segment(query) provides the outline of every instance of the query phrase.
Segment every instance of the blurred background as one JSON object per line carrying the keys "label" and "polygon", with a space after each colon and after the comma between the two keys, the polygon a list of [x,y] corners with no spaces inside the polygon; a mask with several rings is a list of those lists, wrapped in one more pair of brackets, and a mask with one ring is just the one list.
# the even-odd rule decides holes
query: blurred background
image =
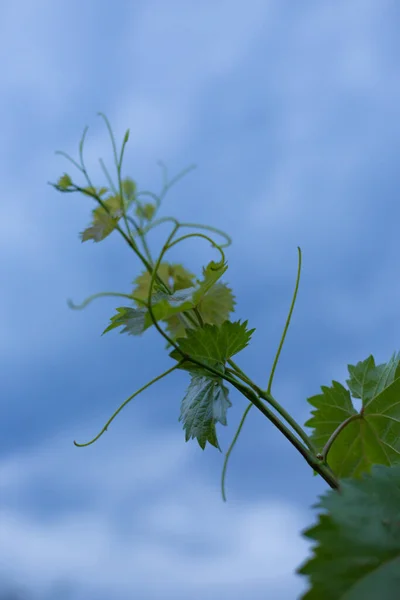
{"label": "blurred background", "polygon": [[[249,347],[234,359],[257,383],[265,388],[291,300],[297,269],[297,245],[303,250],[303,267],[298,300],[274,382],[273,394],[302,424],[310,417],[307,399],[333,380],[345,383],[348,366],[373,355],[378,363],[386,362],[399,347],[398,141],[400,132],[399,5],[395,0],[314,1],[260,0],[35,1],[8,0],[0,8],[2,217],[0,221],[0,353],[0,600],[4,600],[257,599],[294,600],[307,588],[307,581],[293,573],[310,551],[300,531],[315,520],[312,505],[328,487],[260,413],[253,408],[231,458],[227,478],[227,504],[220,497],[220,476],[224,455],[209,445],[203,452],[195,441],[186,442],[179,418],[180,404],[190,380],[186,373],[176,373],[156,384],[129,404],[95,445],[76,449],[72,440],[88,441],[131,393],[172,365],[162,338],[152,329],[139,338],[113,332],[100,337],[120,300],[111,298],[97,300],[83,311],[70,311],[67,298],[77,303],[99,291],[129,292],[142,266],[116,231],[100,244],[80,242],[78,234],[89,225],[94,206],[90,198],[58,193],[48,185],[66,171],[79,183],[79,173],[54,150],[64,150],[76,158],[83,127],[89,126],[85,154],[87,167],[96,184],[105,185],[98,160],[102,158],[111,170],[113,157],[107,131],[97,112],[108,115],[119,145],[127,128],[131,131],[122,174],[133,178],[141,189],[161,190],[160,158],[167,164],[171,177],[193,162],[198,166],[168,193],[160,214],[223,228],[234,240],[226,255],[230,267],[223,279],[233,288],[237,301],[235,317],[257,328]],[[218,255],[199,238],[174,249],[168,257],[199,275],[202,267]],[[248,401],[232,390],[227,427],[217,426],[221,447],[225,453]],[[164,225],[150,239],[153,252],[163,243],[170,227]]]}

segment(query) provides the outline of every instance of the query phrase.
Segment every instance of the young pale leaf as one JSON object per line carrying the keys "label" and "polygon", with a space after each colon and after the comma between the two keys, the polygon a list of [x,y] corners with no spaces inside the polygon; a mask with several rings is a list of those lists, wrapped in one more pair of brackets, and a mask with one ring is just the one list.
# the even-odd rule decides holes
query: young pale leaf
{"label": "young pale leaf", "polygon": [[197,280],[197,288],[194,292],[194,300],[197,305],[217,281],[221,278],[223,274],[227,271],[228,267],[226,263],[216,263],[215,261],[211,261],[206,268],[203,267],[203,280]]}
{"label": "young pale leaf", "polygon": [[208,377],[198,374],[193,374],[191,380],[189,387],[181,404],[181,413],[179,419],[184,425],[186,442],[191,438],[196,438],[201,448],[204,449],[207,442],[220,450],[215,427],[216,422],[227,425],[226,412],[231,405],[228,396],[228,390],[222,383],[221,379]]}
{"label": "young pale leaf", "polygon": [[[221,325],[224,321],[229,320],[229,315],[234,309],[235,301],[231,290],[225,284],[217,282],[214,286],[210,288],[200,301],[197,306],[204,323],[210,324]],[[174,340],[180,337],[186,337],[186,332],[185,325],[177,314],[165,319],[169,336]],[[165,347],[169,348],[170,344]]]}
{"label": "young pale leaf", "polygon": [[[220,266],[214,271],[212,267],[217,263],[210,263],[206,269],[203,268],[204,278],[193,284],[194,275],[190,273],[179,264],[175,265],[167,263],[161,263],[158,270],[158,275],[172,290],[172,295],[165,294],[164,298],[153,307],[153,314],[157,321],[165,321],[174,339],[179,335],[185,336],[185,328],[182,322],[176,315],[196,307],[202,304],[206,312],[205,316],[216,320],[219,324],[223,321],[223,317],[233,308],[233,298],[228,288],[222,284],[215,284],[216,280],[226,271],[226,266]],[[149,272],[144,272],[133,281],[136,285],[133,291],[133,295],[138,298],[147,299],[151,278]],[[152,321],[149,314],[147,319],[149,327]],[[220,309],[217,313],[218,301],[220,302]],[[207,323],[207,317],[203,320]],[[216,292],[213,290],[218,286]]]}
{"label": "young pale leaf", "polygon": [[[97,242],[101,241],[111,234],[117,225],[119,220],[127,209],[133,200],[133,198],[125,198],[124,204],[121,202],[121,198],[119,194],[110,196],[106,199],[102,201],[106,208],[100,206],[93,210],[93,218],[92,225],[81,233],[81,238],[83,242],[91,239]],[[100,196],[100,192],[105,190],[101,190],[96,194]]]}
{"label": "young pale leaf", "polygon": [[170,276],[172,280],[173,286],[173,291],[177,291],[182,289],[186,289],[194,285],[195,275],[187,270],[180,264],[170,264]]}
{"label": "young pale leaf", "polygon": [[140,204],[136,207],[135,214],[139,217],[148,220],[146,221],[151,221],[154,215],[156,208],[155,204],[150,203],[146,203],[144,204]]}
{"label": "young pale leaf", "polygon": [[[218,264],[213,261],[205,268],[203,268],[204,280],[197,280],[194,285],[182,287],[184,284],[189,283],[189,278],[177,277],[178,283],[182,288],[174,294],[179,300],[179,302],[174,304],[176,307],[181,306],[181,310],[175,310],[172,312],[165,309],[162,317],[160,313],[160,319],[167,320],[169,316],[178,312],[182,312],[199,306],[200,303],[210,291],[217,281],[228,268],[225,264]],[[172,306],[173,302],[170,296],[168,300]]]}
{"label": "young pale leaf", "polygon": [[[204,300],[207,294],[212,294],[213,287],[217,281],[227,269],[227,265],[219,265],[213,262],[209,263],[208,267],[203,269],[203,280],[197,280],[193,284],[194,275],[186,270],[179,264],[170,264],[165,262],[160,264],[157,273],[163,282],[172,288],[172,296],[165,296],[164,301],[153,309],[156,319],[165,321],[170,331],[173,331],[175,337],[179,334],[184,334],[184,328],[182,324],[179,320],[173,318],[177,313],[186,311],[196,307]],[[144,272],[133,281],[136,285],[133,291],[133,296],[146,300],[150,284],[151,278],[149,272]],[[225,294],[225,304],[229,306],[229,300]]]}
{"label": "young pale leaf", "polygon": [[[175,340],[179,337],[185,337],[186,333],[185,325],[179,317],[179,315],[174,315],[165,320],[167,328],[166,326],[169,337]],[[171,344],[167,343],[166,348],[171,347]]]}
{"label": "young pale leaf", "polygon": [[353,406],[349,390],[334,380],[332,387],[321,387],[323,393],[307,399],[309,403],[317,409],[312,411],[313,417],[307,421],[306,426],[315,428],[311,437],[320,452],[333,433],[348,417],[355,416],[342,430],[334,441],[327,458],[328,463],[338,477],[359,476],[364,472],[368,472],[373,464],[394,465],[400,462],[400,404],[398,400],[400,395],[400,378],[394,379],[398,359],[392,358],[387,365],[376,366],[372,356],[354,366],[348,366],[351,377],[347,382],[355,397],[361,397],[362,407],[359,415]]}
{"label": "young pale leaf", "polygon": [[308,577],[311,588],[302,596],[302,600],[395,600],[400,597],[400,466],[392,467],[374,466],[371,475],[366,475],[361,479],[348,479],[341,482],[341,492],[331,491],[324,495],[316,506],[324,510],[319,516],[317,524],[303,532],[304,536],[316,542],[317,546],[313,548],[313,557],[300,567],[297,572]]}
{"label": "young pale leaf", "polygon": [[226,284],[219,282],[217,282],[210,288],[197,305],[204,322],[210,324],[220,325],[229,318],[230,313],[234,310],[234,306],[236,303],[231,289]]}
{"label": "young pale leaf", "polygon": [[[171,264],[167,262],[162,262],[159,266],[157,274],[165,284],[175,291],[193,286],[193,280],[195,276],[185,269],[179,264]],[[147,270],[136,278],[133,283],[136,284],[133,290],[133,295],[143,300],[147,300],[151,279],[151,277]]]}
{"label": "young pale leaf", "polygon": [[135,197],[136,191],[136,183],[130,178],[125,178],[121,183],[124,199],[125,197],[126,206],[128,207],[133,201]]}
{"label": "young pale leaf", "polygon": [[82,242],[92,240],[96,242],[100,242],[113,232],[118,222],[118,219],[112,217],[108,214],[104,212],[104,213],[96,215],[93,220],[93,224],[80,233],[81,239]]}
{"label": "young pale leaf", "polygon": [[119,220],[123,213],[120,195],[110,196],[110,197],[103,201],[107,209],[106,209],[101,206],[93,210],[93,218],[92,225],[81,233],[82,242],[92,239],[93,241],[98,242],[106,238],[115,228]]}
{"label": "young pale leaf", "polygon": [[70,176],[66,173],[62,176],[61,176],[57,183],[57,187],[58,186],[60,190],[66,190],[72,185],[72,181]]}
{"label": "young pale leaf", "polygon": [[[175,315],[193,308],[194,304],[192,300],[192,293],[188,290],[179,290],[170,295],[165,293],[159,292],[159,298],[152,306],[153,317],[158,321],[166,320]],[[146,318],[146,323],[150,326],[153,322],[153,321],[149,312]]]}
{"label": "young pale leaf", "polygon": [[92,197],[98,195],[96,196],[101,196],[108,191],[108,189],[104,187],[98,188],[90,186],[86,186],[86,187],[82,189],[82,193],[85,195]]}

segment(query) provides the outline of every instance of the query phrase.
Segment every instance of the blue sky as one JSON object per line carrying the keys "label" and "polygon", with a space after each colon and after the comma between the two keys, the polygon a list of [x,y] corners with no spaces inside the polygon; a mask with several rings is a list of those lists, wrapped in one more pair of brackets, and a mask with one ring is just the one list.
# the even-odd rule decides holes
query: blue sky
{"label": "blue sky", "polygon": [[[172,364],[156,331],[137,338],[113,332],[100,337],[119,301],[103,298],[79,313],[68,309],[66,298],[79,302],[92,293],[105,290],[128,291],[142,267],[116,232],[101,244],[80,243],[77,234],[90,224],[91,200],[57,193],[48,184],[66,171],[78,178],[57,149],[76,155],[82,129],[89,124],[85,161],[96,183],[102,182],[98,157],[112,165],[111,147],[98,111],[106,113],[119,140],[130,127],[124,174],[133,177],[142,189],[160,190],[159,158],[167,164],[172,175],[193,162],[198,167],[169,192],[161,214],[222,228],[232,236],[226,278],[237,296],[236,318],[247,319],[256,330],[251,344],[235,361],[258,383],[265,387],[289,306],[297,269],[297,245],[303,250],[303,270],[297,305],[275,379],[273,394],[302,424],[310,416],[306,399],[334,379],[345,383],[347,367],[373,354],[378,362],[386,362],[399,346],[398,210],[398,156],[400,89],[398,28],[400,7],[394,0],[314,2],[252,0],[99,2],[13,0],[2,6],[1,31],[2,196],[4,208],[0,228],[2,294],[0,464],[0,574],[3,586],[18,587],[28,598],[69,600],[186,599],[298,598],[307,583],[293,572],[309,553],[300,531],[314,520],[311,506],[326,486],[272,426],[253,408],[232,458],[227,479],[228,504],[221,501],[219,484],[223,455],[209,445],[203,453],[195,441],[186,442],[177,416],[189,379],[183,372],[161,381],[130,404],[95,445],[78,450],[71,441],[90,439],[126,397]],[[197,272],[217,255],[199,239],[171,251],[170,258]],[[226,451],[247,402],[233,391],[227,426],[218,429],[221,446]],[[164,228],[150,239],[154,252],[167,235]]]}

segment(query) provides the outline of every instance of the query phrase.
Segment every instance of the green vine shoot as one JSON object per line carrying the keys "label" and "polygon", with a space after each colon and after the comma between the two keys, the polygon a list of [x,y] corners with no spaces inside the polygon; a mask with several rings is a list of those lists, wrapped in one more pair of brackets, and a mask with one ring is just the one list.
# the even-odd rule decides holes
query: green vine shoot
{"label": "green vine shoot", "polygon": [[[110,296],[121,299],[123,306],[117,307],[102,335],[119,327],[121,332],[138,337],[153,326],[164,339],[172,362],[171,367],[142,386],[119,406],[100,430],[90,441],[73,443],[81,448],[96,442],[128,403],[146,389],[178,369],[187,372],[190,382],[181,403],[179,419],[183,425],[186,440],[195,439],[203,450],[207,443],[221,451],[216,424],[227,425],[228,410],[232,405],[229,388],[235,388],[248,402],[231,444],[225,454],[221,482],[222,499],[226,500],[226,477],[228,461],[250,410],[253,406],[276,427],[313,470],[330,488],[316,506],[323,510],[316,525],[302,533],[314,542],[313,555],[297,571],[309,578],[310,587],[303,600],[371,600],[377,598],[392,600],[400,598],[400,355],[395,353],[386,364],[376,365],[372,355],[354,365],[348,365],[349,377],[347,387],[333,380],[331,386],[321,386],[321,393],[306,399],[312,408],[310,419],[302,427],[272,394],[273,380],[291,320],[299,289],[302,255],[299,246],[297,275],[291,304],[266,387],[253,381],[239,365],[237,355],[248,345],[255,330],[248,327],[248,321],[232,320],[235,302],[232,290],[222,279],[229,268],[225,252],[232,240],[224,231],[208,225],[182,222],[172,216],[156,218],[163,200],[172,187],[193,169],[193,164],[169,180],[166,165],[161,164],[163,183],[159,193],[138,190],[135,180],[122,175],[124,152],[129,139],[129,129],[125,133],[119,152],[109,121],[103,113],[99,113],[107,128],[113,151],[115,183],[102,158],[100,164],[108,185],[99,188],[93,184],[84,161],[84,145],[88,127],[84,131],[80,142],[77,160],[60,151],[79,173],[81,181],[77,183],[65,172],[52,186],[61,193],[79,193],[95,202],[91,222],[80,234],[81,241],[100,242],[116,230],[135,254],[142,266],[129,292],[97,292],[78,305],[69,300],[70,309],[83,309],[95,299]],[[182,265],[169,262],[167,255],[171,248],[193,237],[207,243],[216,251],[215,259],[204,266],[198,277]],[[157,256],[153,257],[146,237],[150,231],[166,222],[172,227]],[[358,412],[354,407],[352,398],[361,399],[362,407]],[[190,233],[180,234],[186,228]]]}

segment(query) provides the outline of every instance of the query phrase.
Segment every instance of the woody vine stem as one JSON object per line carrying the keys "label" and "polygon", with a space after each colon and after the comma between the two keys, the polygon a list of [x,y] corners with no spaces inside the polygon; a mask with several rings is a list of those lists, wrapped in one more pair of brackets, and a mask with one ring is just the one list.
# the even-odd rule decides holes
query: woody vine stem
{"label": "woody vine stem", "polygon": [[[250,409],[254,406],[276,427],[303,457],[312,469],[317,473],[334,489],[339,489],[339,483],[327,462],[327,454],[331,444],[320,455],[305,431],[274,397],[271,392],[274,375],[290,322],[298,292],[301,269],[301,249],[298,247],[298,269],[295,288],[289,312],[273,364],[266,390],[259,386],[229,357],[222,369],[183,350],[178,342],[164,331],[160,324],[160,316],[157,312],[157,301],[164,298],[172,298],[174,293],[166,281],[160,277],[159,271],[163,258],[173,246],[193,237],[208,241],[220,254],[219,262],[211,261],[208,272],[209,278],[203,282],[203,294],[227,268],[223,248],[230,245],[231,239],[219,229],[193,223],[181,223],[173,217],[153,219],[166,193],[181,177],[195,167],[190,167],[168,182],[166,167],[160,163],[163,169],[164,183],[160,195],[147,191],[138,192],[122,180],[121,173],[124,150],[129,138],[129,129],[125,134],[119,156],[111,127],[104,114],[99,113],[106,123],[112,143],[118,186],[114,185],[102,159],[100,163],[113,195],[106,200],[102,199],[108,188],[95,189],[89,176],[83,158],[83,146],[88,127],[85,128],[79,147],[79,163],[63,152],[58,152],[66,157],[83,175],[88,185],[84,187],[74,184],[66,173],[53,187],[62,192],[78,192],[93,198],[100,205],[94,212],[97,220],[90,232],[91,239],[98,242],[115,228],[143,264],[150,278],[147,298],[115,292],[103,292],[90,296],[80,306],[68,301],[71,308],[82,309],[94,299],[105,296],[123,297],[135,302],[146,312],[147,326],[153,325],[173,349],[173,353],[177,361],[175,365],[146,384],[124,401],[107,422],[101,431],[90,442],[82,443],[73,442],[80,447],[87,446],[95,442],[107,429],[113,420],[130,401],[145,389],[177,369],[197,367],[215,381],[223,380],[239,391],[249,402],[232,442],[226,454],[222,474],[222,496],[225,501],[225,478],[228,461]],[[173,223],[172,230],[164,244],[157,259],[153,260],[145,235],[154,227],[167,222]],[[201,313],[195,305],[174,315],[187,330],[205,327]],[[227,243],[219,244],[206,234],[196,232],[187,234],[175,239],[178,230],[187,227],[211,231],[225,238]],[[136,203],[136,219],[126,214],[128,206]],[[155,204],[141,204],[139,196],[149,196]],[[122,217],[126,231],[118,224]],[[117,320],[108,329],[118,325]],[[139,238],[142,248],[136,243]]]}

